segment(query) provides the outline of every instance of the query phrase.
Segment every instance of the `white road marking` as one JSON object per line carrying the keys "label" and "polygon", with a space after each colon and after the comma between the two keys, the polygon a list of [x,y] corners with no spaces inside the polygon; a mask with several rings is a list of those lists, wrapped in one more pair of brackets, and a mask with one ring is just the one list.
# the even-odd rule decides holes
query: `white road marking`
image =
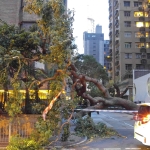
{"label": "white road marking", "polygon": [[134,150],[140,149],[142,148],[124,148],[126,149],[130,149],[128,150],[132,149],[136,149]]}
{"label": "white road marking", "polygon": [[[103,116],[108,117],[114,120],[120,121],[120,120],[106,115],[102,114]],[[131,127],[135,127],[123,121],[120,123],[123,123]]]}

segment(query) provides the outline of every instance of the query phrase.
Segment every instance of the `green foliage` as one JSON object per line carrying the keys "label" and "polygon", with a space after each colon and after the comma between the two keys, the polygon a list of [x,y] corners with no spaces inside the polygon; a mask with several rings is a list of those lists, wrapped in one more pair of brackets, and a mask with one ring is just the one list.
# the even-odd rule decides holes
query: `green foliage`
{"label": "green foliage", "polygon": [[82,73],[90,77],[95,78],[99,80],[106,81],[108,80],[108,76],[105,70],[101,64],[99,64],[93,56],[85,55],[80,55],[82,54],[78,55],[74,58],[76,62],[75,61],[75,66],[77,67],[80,72],[81,73]]}
{"label": "green foliage", "polygon": [[[41,1],[43,0],[34,0],[31,2],[30,0],[26,0],[25,11],[38,15],[40,19],[37,20],[37,26],[33,26],[27,31],[18,29],[14,26],[10,26],[6,24],[0,25],[0,66],[1,70],[0,82],[1,86],[11,87],[13,91],[9,98],[6,102],[6,109],[9,115],[13,117],[19,113],[21,113],[21,108],[23,104],[21,97],[20,89],[26,89],[25,106],[32,106],[32,112],[37,113],[41,113],[45,108],[45,104],[41,103],[34,103],[35,105],[29,102],[30,98],[28,91],[34,87],[34,83],[37,83],[39,89],[43,84],[48,83],[47,88],[51,91],[47,97],[47,102],[50,103],[54,98],[65,86],[64,81],[68,76],[68,62],[70,62],[71,56],[76,48],[72,41],[74,40],[73,35],[73,31],[72,27],[73,23],[73,14],[70,10],[67,14],[65,11],[62,0],[53,0],[46,2]],[[19,137],[15,137],[12,141],[9,146],[10,148],[27,149],[40,149],[41,146],[44,146],[49,143],[49,138],[54,135],[57,136],[60,131],[60,127],[59,122],[63,119],[66,121],[69,117],[72,109],[75,108],[75,102],[74,100],[67,102],[65,94],[61,94],[57,101],[54,103],[52,108],[46,117],[46,121],[43,120],[43,118],[39,118],[35,125],[35,129],[30,139],[19,139]],[[51,72],[50,76],[45,70],[39,69],[33,70],[31,62],[37,61],[37,60],[47,66],[48,72]],[[63,134],[64,136],[63,141],[69,136],[68,131],[68,127],[65,125]],[[33,143],[36,141],[35,147],[33,147]],[[65,109],[61,110],[62,106]]]}
{"label": "green foliage", "polygon": [[67,141],[67,140],[70,135],[69,124],[65,124],[63,127],[63,133],[61,137],[62,142],[63,141]]}
{"label": "green foliage", "polygon": [[90,86],[90,89],[89,94],[93,97],[98,97],[102,96],[103,98],[103,93],[95,86],[92,84],[88,85]]}
{"label": "green foliage", "polygon": [[30,138],[22,138],[15,136],[13,136],[10,141],[9,145],[7,146],[7,150],[44,150],[36,141]]}
{"label": "green foliage", "polygon": [[91,117],[87,116],[85,118],[81,118],[77,119],[76,126],[75,130],[77,135],[82,136],[87,136],[89,138],[101,137],[102,138],[109,137],[115,135],[117,135],[117,132],[110,128],[108,128],[105,124],[100,122],[96,124],[94,123]]}

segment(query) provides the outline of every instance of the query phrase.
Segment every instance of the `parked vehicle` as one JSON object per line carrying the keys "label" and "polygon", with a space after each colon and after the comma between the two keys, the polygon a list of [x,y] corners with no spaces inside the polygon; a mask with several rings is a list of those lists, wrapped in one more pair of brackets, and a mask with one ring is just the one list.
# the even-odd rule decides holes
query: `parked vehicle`
{"label": "parked vehicle", "polygon": [[138,140],[144,144],[145,145],[146,145],[150,146],[150,103],[143,103],[139,105],[138,113],[135,114],[134,117],[135,122],[134,127],[134,138]]}

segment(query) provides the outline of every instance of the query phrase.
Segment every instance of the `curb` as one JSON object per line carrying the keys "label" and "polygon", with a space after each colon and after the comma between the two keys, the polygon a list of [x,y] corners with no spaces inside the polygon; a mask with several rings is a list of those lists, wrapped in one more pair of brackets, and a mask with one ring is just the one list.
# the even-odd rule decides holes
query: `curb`
{"label": "curb", "polygon": [[[87,137],[82,137],[84,138],[80,141],[73,144],[60,146],[59,145],[57,146],[53,146],[56,148],[64,150],[62,149],[64,148],[65,150],[65,147],[69,147],[81,144],[85,142],[86,140],[87,142]],[[46,147],[45,150],[50,150],[52,148],[50,147]]]}
{"label": "curb", "polygon": [[86,140],[87,142],[87,137],[84,137],[83,140],[82,140],[79,142],[73,144],[67,145],[65,146],[67,147],[71,147],[72,146],[81,144],[85,142]]}

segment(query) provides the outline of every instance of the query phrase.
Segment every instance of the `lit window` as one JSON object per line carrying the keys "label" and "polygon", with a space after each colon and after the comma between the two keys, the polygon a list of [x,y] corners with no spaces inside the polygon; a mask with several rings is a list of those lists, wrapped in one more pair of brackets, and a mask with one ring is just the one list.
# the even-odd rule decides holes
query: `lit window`
{"label": "lit window", "polygon": [[142,17],[143,16],[143,12],[134,12],[134,17]]}
{"label": "lit window", "polygon": [[149,48],[150,47],[148,42],[147,44],[146,42],[146,48]]}
{"label": "lit window", "polygon": [[136,22],[136,27],[143,27],[144,25],[144,23],[142,22]]}
{"label": "lit window", "polygon": [[145,34],[146,37],[149,37],[149,33],[147,31]]}
{"label": "lit window", "polygon": [[149,27],[149,25],[150,27],[149,22],[145,22],[145,27]]}
{"label": "lit window", "polygon": [[145,17],[148,17],[148,12],[145,12]]}
{"label": "lit window", "polygon": [[140,48],[144,46],[144,43],[135,43],[135,48]]}
{"label": "lit window", "polygon": [[141,33],[139,32],[135,32],[135,37],[139,38],[140,36],[141,38]]}

